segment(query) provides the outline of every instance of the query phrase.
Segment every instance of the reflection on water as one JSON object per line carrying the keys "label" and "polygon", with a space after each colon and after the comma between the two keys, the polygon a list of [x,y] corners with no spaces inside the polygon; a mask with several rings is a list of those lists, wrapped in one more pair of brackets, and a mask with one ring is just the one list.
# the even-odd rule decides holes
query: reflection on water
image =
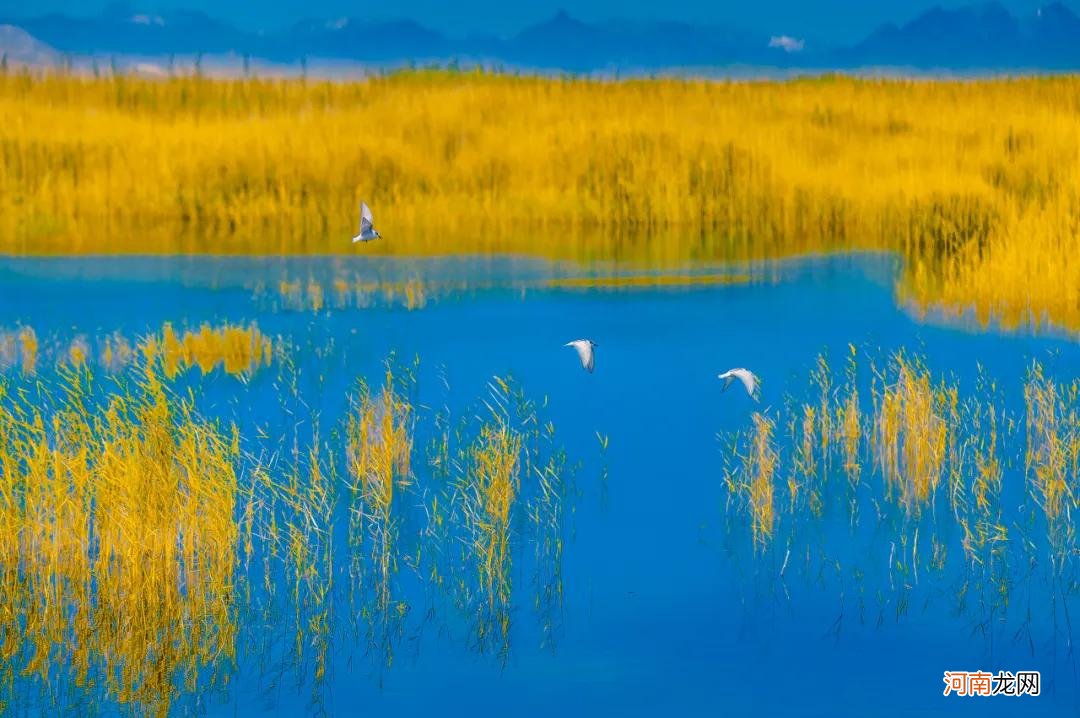
{"label": "reflection on water", "polygon": [[40,691],[55,706],[94,706],[98,694],[151,713],[165,713],[175,688],[193,693],[211,688],[234,655],[236,627],[235,599],[237,443],[215,425],[198,417],[191,402],[170,398],[152,370],[129,381],[123,389],[98,396],[89,374],[66,370],[50,383],[0,385],[0,486],[0,512],[3,528],[0,590],[5,608],[3,689],[8,707],[22,708],[29,691]]}
{"label": "reflection on water", "polygon": [[[269,305],[282,309],[317,312],[327,309],[369,308],[376,306],[400,306],[409,310],[422,309],[427,303],[453,295],[492,287],[490,280],[424,281],[416,276],[405,279],[367,279],[337,271],[327,284],[311,274],[306,280],[284,278],[278,282],[278,297],[272,299]],[[663,287],[671,288],[750,283],[765,278],[729,272],[717,273],[639,273],[623,273],[579,274],[537,280],[524,277],[508,277],[499,282],[521,290],[566,288],[626,290]],[[262,301],[267,295],[266,287],[258,283],[253,295]]]}
{"label": "reflection on water", "polygon": [[[843,671],[867,678],[864,654],[870,650],[911,689],[888,700],[934,709],[943,669],[1043,670],[1049,712],[1067,709],[1076,699],[1069,616],[1076,606],[1075,504],[1080,473],[1080,405],[1076,346],[1050,338],[970,333],[917,325],[895,306],[889,258],[855,257],[726,272],[704,267],[654,277],[504,260],[463,263],[380,263],[343,268],[339,260],[213,262],[199,273],[199,259],[118,269],[90,261],[84,269],[40,260],[11,260],[0,267],[0,300],[15,307],[0,338],[0,585],[3,700],[17,711],[227,712],[269,708],[294,713],[347,712],[360,705],[412,713],[435,709],[440,686],[465,684],[490,701],[526,700],[537,713],[552,707],[535,693],[560,689],[595,708],[716,710],[715,671],[728,670],[754,692],[781,666],[800,661],[810,673]],[[720,388],[716,371],[744,364],[763,377],[762,403]],[[561,344],[581,334],[599,341],[596,374],[586,374]],[[784,695],[721,698],[735,713],[784,709]],[[834,369],[821,350],[828,346],[847,357]],[[660,684],[678,687],[659,699],[646,691]],[[299,302],[277,289],[301,286]]]}
{"label": "reflection on water", "polygon": [[[326,675],[331,648],[342,636],[354,636],[345,655],[369,653],[380,671],[391,667],[414,608],[432,624],[444,608],[459,613],[469,632],[463,638],[473,649],[508,659],[514,599],[543,613],[556,609],[561,598],[562,515],[571,473],[550,422],[540,422],[538,408],[512,383],[496,378],[477,410],[455,424],[447,413],[421,415],[435,426],[429,452],[414,470],[414,433],[420,420],[410,400],[411,368],[389,363],[381,391],[360,384],[351,398],[346,424],[324,436],[318,427],[293,432],[283,420],[271,436],[247,436],[253,417],[240,412],[226,416],[232,427],[196,415],[194,400],[181,398],[183,386],[162,383],[170,355],[151,351],[153,337],[142,344],[146,362],[116,384],[83,368],[61,368],[49,381],[6,381],[0,394],[3,482],[0,510],[4,518],[3,595],[9,614],[5,629],[6,693],[15,700],[58,706],[68,701],[99,708],[114,702],[163,715],[180,696],[195,696],[227,687],[232,664],[239,659],[281,665],[318,693]],[[280,410],[299,423],[318,421],[294,386],[284,390]],[[529,589],[512,592],[512,564],[522,552],[529,554],[536,574]],[[398,573],[406,569],[419,590],[408,590]],[[297,380],[289,367],[276,378],[284,385]]]}
{"label": "reflection on water", "polygon": [[[750,595],[765,589],[793,593],[797,582],[821,583],[839,592],[840,614],[832,630],[839,632],[845,620],[880,625],[888,617],[898,621],[914,607],[940,602],[991,649],[997,642],[1051,645],[1072,666],[1067,614],[1076,601],[1077,551],[1073,514],[1080,471],[1080,380],[1061,383],[1047,377],[1040,363],[1031,366],[1021,385],[1000,386],[980,372],[966,393],[955,377],[933,375],[920,360],[900,353],[877,366],[852,349],[840,378],[822,357],[806,391],[788,398],[783,407],[755,414],[749,429],[722,437],[729,463],[725,473],[727,520],[734,540],[754,541],[754,566],[772,565],[770,573],[745,584]],[[787,431],[774,436],[777,424]]]}
{"label": "reflection on water", "polygon": [[[401,305],[410,310],[422,308],[427,303],[428,293],[438,288],[429,286],[416,277],[403,281],[375,281],[356,279],[350,280],[338,275],[331,282],[329,288],[315,278],[309,278],[306,282],[282,279],[278,285],[280,307],[293,310],[307,310],[317,312],[325,308],[341,309],[370,307],[379,302],[388,305]],[[264,287],[256,287],[256,297],[264,293]],[[456,288],[465,289],[468,285],[463,282]],[[443,291],[450,289],[443,286]]]}
{"label": "reflection on water", "polygon": [[[220,365],[226,373],[233,375],[248,374],[272,362],[275,350],[273,340],[262,333],[254,321],[246,327],[227,323],[214,327],[204,322],[197,330],[186,329],[179,333],[166,321],[159,332],[131,340],[118,331],[90,338],[79,333],[69,340],[66,336],[53,336],[43,348],[33,327],[28,326],[13,330],[0,330],[0,371],[17,367],[24,376],[35,374],[44,354],[46,365],[65,364],[78,367],[91,361],[112,372],[123,371],[138,358],[161,358],[163,374],[170,379],[197,366],[205,374]],[[279,341],[278,352],[285,350]]]}
{"label": "reflection on water", "polygon": [[[397,73],[352,83],[184,78],[87,77],[0,73],[0,104],[11,119],[2,125],[0,246],[6,254],[183,253],[240,254],[391,253],[403,256],[508,253],[581,261],[616,260],[668,267],[690,261],[735,261],[865,249],[900,251],[913,266],[902,287],[919,306],[969,310],[1002,322],[1044,320],[1069,331],[1080,329],[1080,276],[1075,117],[1076,79],[1070,76],[922,82],[829,76],[781,82],[701,82],[675,78],[625,82],[576,78],[524,78],[497,74],[418,71]],[[364,188],[388,239],[358,247],[346,241],[355,231],[358,186]]]}

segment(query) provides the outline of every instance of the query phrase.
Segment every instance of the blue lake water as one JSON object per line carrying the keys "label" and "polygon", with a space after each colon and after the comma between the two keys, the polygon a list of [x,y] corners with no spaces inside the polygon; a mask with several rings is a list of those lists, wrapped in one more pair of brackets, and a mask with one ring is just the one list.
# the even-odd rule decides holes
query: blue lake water
{"label": "blue lake water", "polygon": [[[1009,412],[1022,417],[1024,376],[1035,359],[1050,377],[1066,383],[1080,375],[1080,344],[1069,339],[919,320],[895,299],[896,258],[884,255],[857,255],[738,267],[689,267],[686,274],[727,272],[750,281],[686,286],[551,286],[549,278],[636,272],[610,265],[588,269],[527,259],[0,259],[0,329],[33,326],[47,358],[78,336],[94,339],[117,331],[132,338],[173,326],[256,321],[263,332],[288,339],[301,382],[299,394],[319,419],[329,453],[344,452],[329,430],[341,422],[357,378],[377,384],[388,355],[418,364],[414,404],[429,415],[444,407],[460,415],[480,405],[492,376],[511,377],[538,404],[577,471],[563,521],[562,598],[545,633],[531,585],[535,563],[524,530],[516,530],[509,649],[503,659],[470,641],[469,621],[446,602],[427,612],[416,572],[399,564],[395,593],[411,604],[390,665],[344,628],[333,629],[326,675],[320,682],[289,664],[286,636],[266,650],[239,641],[226,688],[190,694],[179,688],[173,712],[227,715],[327,713],[333,715],[503,714],[732,715],[1077,715],[1080,699],[1069,612],[1076,612],[1075,573],[1063,569],[1063,588],[1043,577],[1049,551],[1041,543],[1031,550],[1040,567],[1012,566],[1009,611],[983,615],[974,598],[958,609],[959,574],[909,576],[910,590],[889,592],[892,537],[882,537],[866,521],[855,531],[845,512],[825,513],[812,548],[754,550],[750,529],[730,507],[723,479],[729,433],[750,427],[752,413],[775,411],[809,393],[808,377],[822,351],[840,368],[851,346],[882,363],[896,350],[918,354],[934,375],[951,375],[970,395],[980,365],[998,381]],[[280,408],[275,371],[267,368],[245,383],[219,372],[193,383],[200,411],[286,437],[296,428]],[[943,670],[1041,670],[1041,696],[943,697]],[[375,292],[368,306],[336,305],[330,286],[342,276],[390,286],[411,281],[424,288],[420,303]],[[1003,475],[1010,521],[1024,523],[1023,439],[1016,437],[1016,465]],[[724,393],[717,373],[741,365],[764,379],[759,403],[736,386]],[[566,342],[585,336],[598,343],[595,374],[585,373]],[[291,299],[281,282],[326,286],[325,307]],[[37,712],[41,701],[28,689],[12,706],[17,714]],[[357,620],[342,603],[335,619],[355,627]],[[953,556],[961,555],[959,538],[943,531]],[[342,592],[349,575],[335,568],[335,589]],[[602,454],[597,433],[611,441]]]}

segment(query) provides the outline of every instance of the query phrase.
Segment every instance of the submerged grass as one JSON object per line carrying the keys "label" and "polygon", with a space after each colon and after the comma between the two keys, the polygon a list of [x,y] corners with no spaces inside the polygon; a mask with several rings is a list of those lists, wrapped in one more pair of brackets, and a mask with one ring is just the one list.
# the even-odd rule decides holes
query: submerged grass
{"label": "submerged grass", "polygon": [[[943,476],[951,430],[954,424],[948,421],[949,408],[955,405],[956,388],[933,384],[929,372],[918,363],[898,355],[893,361],[894,366],[887,382],[883,379],[881,386],[876,386],[873,397],[873,453],[891,496],[896,496],[909,511],[917,512],[931,500]],[[843,426],[846,453],[853,453],[850,445],[855,443],[858,426]]]}
{"label": "submerged grass", "polygon": [[1080,488],[1080,388],[1080,380],[1064,385],[1046,377],[1040,364],[1032,364],[1025,385],[1026,417],[1026,436],[1025,467],[1034,501],[1042,510],[1049,528],[1053,546],[1060,553],[1075,545],[1076,531],[1072,515],[1077,506],[1077,492]]}
{"label": "submerged grass", "polygon": [[7,616],[1,629],[7,694],[17,674],[49,687],[61,676],[79,687],[103,686],[109,699],[151,714],[166,715],[177,689],[189,691],[217,679],[234,654],[236,627],[234,604],[236,525],[234,519],[238,488],[237,447],[228,432],[197,417],[190,402],[170,398],[153,369],[140,373],[123,392],[104,398],[94,394],[90,374],[80,367],[62,371],[56,385],[27,392],[0,385],[0,589]]}
{"label": "submerged grass", "polygon": [[749,584],[787,592],[786,580],[796,573],[819,587],[835,581],[842,603],[834,632],[844,624],[845,601],[855,600],[860,624],[875,609],[879,626],[888,607],[899,621],[909,611],[921,582],[928,584],[920,599],[924,606],[942,599],[992,646],[999,639],[1033,641],[1035,623],[1056,632],[1059,611],[1066,621],[1076,599],[1077,547],[1074,515],[1080,483],[1080,381],[1062,382],[1048,378],[1040,364],[1033,364],[1023,384],[1023,413],[1014,417],[1002,389],[981,369],[968,388],[955,378],[935,375],[920,358],[898,352],[878,367],[853,349],[841,382],[823,356],[811,376],[809,398],[788,398],[776,423],[788,428],[788,436],[773,437],[771,421],[755,413],[752,427],[724,439],[728,524],[754,544],[754,556],[771,556],[778,571],[756,571]]}
{"label": "submerged grass", "polygon": [[[246,401],[200,404],[202,374],[182,377],[185,365],[200,366],[200,343],[166,328],[131,347],[132,360],[118,369],[97,371],[90,361],[61,360],[30,377],[18,371],[0,375],[0,594],[7,617],[0,629],[0,707],[77,706],[84,712],[123,710],[162,715],[200,706],[210,690],[227,690],[236,670],[252,663],[275,686],[289,678],[311,689],[311,706],[318,706],[332,658],[356,642],[381,671],[390,667],[406,631],[437,623],[440,634],[458,621],[468,625],[468,648],[509,657],[513,616],[519,604],[534,605],[546,643],[553,646],[561,595],[561,568],[570,468],[552,440],[554,428],[537,420],[537,409],[511,381],[492,380],[491,414],[445,435],[442,465],[412,463],[418,426],[433,416],[414,402],[415,367],[389,360],[380,389],[359,381],[346,401],[347,409],[326,433],[290,355],[275,363],[273,376],[214,379],[254,401],[249,388],[272,381],[281,416],[264,406],[244,411]],[[514,588],[511,568],[536,577]],[[215,421],[198,412],[212,407],[223,416]],[[281,428],[272,436],[261,429],[266,421]]]}
{"label": "submerged grass", "polygon": [[774,511],[774,476],[776,468],[777,456],[773,441],[774,422],[756,411],[752,417],[753,426],[751,430],[750,447],[746,465],[748,476],[748,499],[752,517],[752,528],[755,545],[766,546],[773,533]]}
{"label": "submerged grass", "polygon": [[1080,231],[1080,138],[1074,116],[1080,80],[1068,77],[944,81],[861,79],[833,76],[777,82],[725,82],[679,79],[608,81],[421,70],[344,83],[260,79],[214,80],[196,76],[151,80],[120,76],[96,78],[0,73],[0,247],[0,251],[23,254],[187,252],[238,253],[349,252],[360,196],[372,203],[388,241],[363,251],[420,254],[507,252],[584,260],[617,258],[665,265],[695,259],[756,259],[849,249],[897,250],[908,260],[899,293],[919,311],[965,312],[1010,326],[1035,323],[1080,330]]}
{"label": "submerged grass", "polygon": [[370,602],[360,602],[361,609],[372,618],[369,640],[378,646],[389,666],[392,662],[394,631],[398,624],[397,605],[394,599],[394,575],[398,568],[400,526],[407,510],[394,488],[406,489],[413,483],[412,462],[414,422],[413,407],[404,395],[409,383],[395,376],[393,363],[388,362],[382,390],[374,393],[364,382],[360,383],[347,420],[347,462],[350,485],[349,515],[350,577],[361,589],[359,596],[373,596]]}

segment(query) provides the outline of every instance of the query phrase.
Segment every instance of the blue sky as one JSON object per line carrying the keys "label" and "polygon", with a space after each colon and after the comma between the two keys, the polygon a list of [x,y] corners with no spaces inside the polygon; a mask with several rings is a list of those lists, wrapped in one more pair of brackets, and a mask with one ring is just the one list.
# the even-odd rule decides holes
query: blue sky
{"label": "blue sky", "polygon": [[[366,19],[389,19],[410,18],[447,33],[484,32],[505,35],[552,15],[558,8],[566,8],[572,15],[588,21],[617,18],[681,20],[693,23],[747,28],[835,43],[860,39],[876,26],[888,20],[902,22],[935,5],[954,7],[976,3],[982,0],[666,0],[662,3],[640,0],[397,0],[391,2],[360,2],[345,0],[263,0],[256,2],[233,0],[130,0],[131,5],[142,12],[168,8],[198,9],[250,29],[276,29],[303,18],[348,16]],[[0,16],[15,17],[53,12],[77,15],[99,13],[110,0],[0,0]],[[1002,0],[1002,4],[1015,12],[1027,13],[1051,0]]]}

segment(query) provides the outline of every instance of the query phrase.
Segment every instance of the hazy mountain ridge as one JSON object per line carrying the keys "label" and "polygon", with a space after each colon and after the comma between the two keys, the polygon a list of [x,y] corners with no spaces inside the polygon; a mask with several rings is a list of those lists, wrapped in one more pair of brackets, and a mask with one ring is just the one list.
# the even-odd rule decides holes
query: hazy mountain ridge
{"label": "hazy mountain ridge", "polygon": [[889,24],[881,27],[858,45],[838,52],[836,57],[843,63],[906,65],[921,67],[978,68],[1013,68],[1040,67],[1050,69],[1080,69],[1080,18],[1061,2],[1054,2],[1025,17],[1016,17],[998,3],[991,2],[950,10],[935,7],[903,26]]}
{"label": "hazy mountain ridge", "polygon": [[153,56],[230,54],[276,62],[292,62],[314,58],[371,63],[474,61],[580,72],[610,69],[658,69],[744,65],[789,68],[841,69],[878,66],[956,69],[1080,69],[1080,18],[1061,2],[1053,2],[1027,16],[1017,17],[995,1],[951,10],[936,7],[903,24],[884,24],[861,42],[846,48],[823,48],[796,37],[675,22],[611,21],[588,23],[561,12],[508,38],[488,36],[451,37],[410,20],[375,22],[351,18],[306,20],[274,33],[248,33],[200,12],[178,10],[156,14],[139,13],[118,5],[96,17],[78,18],[55,14],[19,20],[2,20],[27,35],[0,36],[0,53],[28,55],[21,47],[32,41],[39,50],[29,55],[45,63],[56,54]]}
{"label": "hazy mountain ridge", "polygon": [[44,65],[56,63],[59,58],[59,54],[49,46],[39,41],[20,27],[0,24],[0,52],[5,62],[16,63],[22,65]]}

